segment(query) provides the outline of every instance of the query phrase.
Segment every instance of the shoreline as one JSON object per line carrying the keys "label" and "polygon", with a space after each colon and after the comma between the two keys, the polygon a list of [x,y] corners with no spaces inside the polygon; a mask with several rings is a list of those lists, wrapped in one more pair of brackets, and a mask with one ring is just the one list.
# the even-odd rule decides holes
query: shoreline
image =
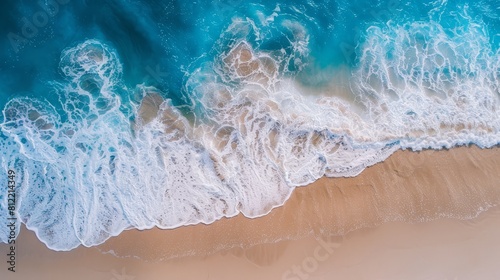
{"label": "shoreline", "polygon": [[[297,187],[283,206],[274,209],[267,215],[257,218],[247,218],[240,214],[232,218],[224,218],[208,225],[200,224],[182,227],[170,230],[128,230],[98,246],[89,248],[81,246],[69,252],[59,252],[50,250],[23,226],[18,239],[18,258],[20,273],[16,272],[13,279],[22,279],[35,275],[40,279],[88,279],[90,274],[95,279],[110,279],[124,267],[139,279],[158,279],[153,275],[177,275],[175,279],[211,279],[201,275],[207,271],[220,277],[213,279],[235,279],[242,268],[248,274],[245,279],[297,279],[297,275],[289,268],[318,252],[330,256],[324,262],[316,260],[317,268],[309,279],[331,279],[315,277],[332,273],[327,267],[337,267],[336,273],[346,279],[356,279],[352,266],[342,267],[345,259],[363,258],[364,243],[376,248],[380,243],[411,248],[420,252],[418,247],[407,245],[421,243],[446,233],[453,239],[454,234],[465,240],[463,244],[443,244],[452,246],[451,251],[464,247],[471,251],[469,236],[478,236],[487,232],[500,233],[500,148],[482,149],[474,147],[459,147],[448,150],[415,152],[404,150],[398,151],[382,162],[367,168],[360,175],[350,178],[323,178],[305,187]],[[500,252],[500,247],[489,234],[478,254]],[[329,242],[342,253],[327,254],[317,245]],[[429,230],[427,239],[413,232]],[[58,267],[57,278],[53,278],[54,274],[50,267]],[[0,269],[0,276],[7,273],[7,267]],[[0,247],[2,254],[8,247],[3,243]],[[468,255],[466,251],[449,258],[454,259],[461,255]],[[405,245],[405,239],[414,240]],[[459,232],[447,228],[460,228]],[[382,254],[380,261],[387,256]],[[369,264],[370,269],[377,269]],[[431,250],[429,258],[433,257]]]}
{"label": "shoreline", "polygon": [[[284,205],[273,209],[269,214],[256,218],[248,218],[240,214],[231,218],[223,218],[211,224],[201,224],[185,226],[170,230],[154,229],[143,231],[133,229],[125,231],[117,237],[112,238],[97,248],[105,252],[124,243],[133,243],[140,239],[146,239],[144,246],[155,247],[160,243],[161,247],[170,248],[169,252],[164,254],[143,254],[142,250],[128,246],[121,251],[114,250],[117,255],[136,256],[147,259],[166,259],[193,255],[192,247],[199,250],[193,254],[209,255],[221,250],[236,247],[248,248],[254,245],[307,237],[310,233],[318,237],[324,235],[343,235],[361,228],[371,228],[387,222],[396,221],[413,222],[430,221],[441,218],[472,219],[484,211],[500,203],[500,186],[495,187],[495,177],[485,178],[489,174],[500,174],[500,148],[484,149],[473,147],[459,147],[448,150],[427,150],[419,152],[399,150],[384,161],[369,167],[356,177],[328,178],[324,177],[309,185],[296,188]],[[182,244],[193,243],[187,240],[199,240],[192,246],[182,246],[174,244],[168,240],[184,240]],[[220,232],[224,232],[225,238],[216,238]],[[154,240],[153,244],[148,244],[147,240]],[[276,225],[270,228],[270,224]]]}

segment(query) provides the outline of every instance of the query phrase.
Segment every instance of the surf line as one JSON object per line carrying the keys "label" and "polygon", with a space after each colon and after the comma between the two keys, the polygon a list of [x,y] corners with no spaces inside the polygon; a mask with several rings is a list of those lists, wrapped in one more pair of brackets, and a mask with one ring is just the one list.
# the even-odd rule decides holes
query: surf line
{"label": "surf line", "polygon": [[7,262],[9,265],[8,270],[15,273],[16,263],[16,248],[15,244],[17,222],[16,211],[16,195],[15,191],[16,187],[15,176],[16,175],[14,170],[8,170],[8,190],[7,194],[8,202],[8,211],[7,226],[9,234],[8,237],[8,244],[10,245],[7,256]]}

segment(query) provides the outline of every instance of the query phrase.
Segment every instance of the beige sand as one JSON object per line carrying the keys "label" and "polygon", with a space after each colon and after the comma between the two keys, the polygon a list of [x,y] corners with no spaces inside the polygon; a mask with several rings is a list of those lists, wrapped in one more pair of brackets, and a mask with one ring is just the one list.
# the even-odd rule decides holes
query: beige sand
{"label": "beige sand", "polygon": [[[312,185],[297,189],[284,206],[273,210],[269,215],[256,219],[248,219],[242,216],[218,221],[210,225],[197,225],[170,230],[128,231],[100,246],[99,251],[113,250],[118,255],[138,256],[149,261],[103,255],[95,248],[79,248],[71,252],[53,252],[45,248],[30,231],[23,230],[18,240],[18,273],[7,272],[7,264],[0,268],[0,279],[500,279],[500,240],[500,208],[493,205],[500,205],[500,148],[484,150],[473,147],[452,149],[448,151],[414,153],[406,151],[397,152],[386,161],[369,168],[356,178],[322,179]],[[459,219],[472,218],[489,207],[493,207],[475,219],[464,221]],[[430,222],[409,224],[397,221],[414,222],[435,220]],[[6,245],[0,245],[2,256],[6,251]],[[182,255],[197,255],[177,258]]]}

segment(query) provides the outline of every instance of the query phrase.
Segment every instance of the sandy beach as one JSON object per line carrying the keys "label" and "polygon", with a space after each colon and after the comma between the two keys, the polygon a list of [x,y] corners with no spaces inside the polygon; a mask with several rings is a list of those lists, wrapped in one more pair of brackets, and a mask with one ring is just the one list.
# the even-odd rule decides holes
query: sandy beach
{"label": "sandy beach", "polygon": [[[129,230],[97,247],[91,248],[80,247],[70,252],[55,252],[48,249],[36,237],[34,233],[23,228],[17,242],[16,273],[9,272],[4,260],[0,272],[0,279],[326,279],[500,279],[500,243],[500,148],[482,150],[476,147],[462,147],[449,150],[416,152],[398,151],[385,161],[368,168],[355,178],[323,178],[308,186],[297,188],[285,205],[260,218],[249,219],[241,215],[233,218],[219,220],[212,224],[188,226],[170,230]],[[0,251],[6,261],[7,245],[1,244]]]}

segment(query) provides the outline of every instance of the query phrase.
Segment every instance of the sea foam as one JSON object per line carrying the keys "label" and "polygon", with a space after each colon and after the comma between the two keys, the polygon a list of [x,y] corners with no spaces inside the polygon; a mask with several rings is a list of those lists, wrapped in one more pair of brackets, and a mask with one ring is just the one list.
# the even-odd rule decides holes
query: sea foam
{"label": "sea foam", "polygon": [[[4,170],[15,169],[18,174],[18,218],[52,250],[69,250],[80,245],[95,246],[126,229],[170,228],[199,223],[210,223],[223,217],[231,217],[241,213],[248,217],[258,217],[283,204],[295,187],[308,184],[325,175],[330,177],[355,176],[368,166],[384,160],[398,149],[438,149],[473,143],[483,147],[490,147],[500,143],[499,94],[499,53],[493,51],[481,26],[471,25],[460,34],[449,34],[437,23],[422,22],[369,28],[365,43],[358,48],[359,61],[350,74],[347,95],[352,96],[352,103],[332,94],[308,95],[293,77],[307,64],[309,38],[305,28],[291,18],[280,22],[274,18],[259,24],[275,24],[291,33],[289,46],[273,52],[261,50],[259,46],[265,36],[256,22],[235,18],[214,47],[215,58],[193,68],[186,75],[183,89],[192,117],[187,116],[154,88],[141,85],[131,89],[124,86],[120,60],[114,49],[96,40],[89,40],[65,50],[61,56],[60,69],[67,80],[53,83],[60,104],[33,98],[17,98],[10,100],[3,110],[1,164]],[[143,96],[140,103],[125,104],[122,92]],[[4,196],[0,202],[0,218],[6,218],[7,201]],[[0,227],[0,241],[7,242],[7,231]]]}

